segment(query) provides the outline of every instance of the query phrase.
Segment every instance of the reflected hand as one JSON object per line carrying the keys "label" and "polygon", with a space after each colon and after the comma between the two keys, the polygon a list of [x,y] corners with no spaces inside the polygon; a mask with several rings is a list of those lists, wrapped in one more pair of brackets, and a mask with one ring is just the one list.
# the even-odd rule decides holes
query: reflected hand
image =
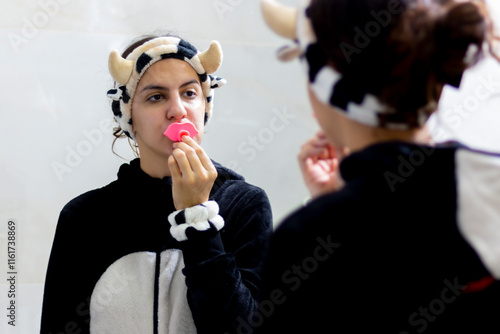
{"label": "reflected hand", "polygon": [[333,146],[328,141],[324,133],[320,131],[303,145],[298,155],[298,159],[305,183],[312,197],[315,198],[320,196],[337,190],[341,187],[343,182],[339,174],[339,159]]}

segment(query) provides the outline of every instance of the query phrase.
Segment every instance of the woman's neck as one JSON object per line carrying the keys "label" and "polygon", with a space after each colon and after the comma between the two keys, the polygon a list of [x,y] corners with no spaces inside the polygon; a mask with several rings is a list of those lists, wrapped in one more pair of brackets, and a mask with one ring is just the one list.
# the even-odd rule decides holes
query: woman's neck
{"label": "woman's neck", "polygon": [[351,152],[361,150],[374,144],[389,141],[402,141],[411,143],[432,145],[434,144],[431,136],[428,130],[427,126],[412,130],[394,130],[370,127],[353,121],[348,121],[343,129],[344,131],[344,142]]}
{"label": "woman's neck", "polygon": [[170,177],[171,175],[170,169],[168,165],[168,158],[164,159],[154,156],[147,154],[141,154],[140,159],[140,166],[143,171],[147,174],[152,177],[161,179],[165,177]]}

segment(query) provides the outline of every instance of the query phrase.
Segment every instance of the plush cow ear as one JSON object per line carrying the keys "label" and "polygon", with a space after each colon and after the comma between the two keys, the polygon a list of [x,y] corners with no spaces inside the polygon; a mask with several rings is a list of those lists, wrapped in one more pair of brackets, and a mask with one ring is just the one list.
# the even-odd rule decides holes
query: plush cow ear
{"label": "plush cow ear", "polygon": [[268,26],[277,34],[283,37],[288,38],[294,40],[297,38],[296,27],[297,18],[298,14],[298,9],[288,7],[279,3],[274,0],[261,0],[261,6],[264,19]]}
{"label": "plush cow ear", "polygon": [[198,55],[200,61],[207,73],[207,74],[211,74],[215,72],[219,68],[222,63],[223,56],[222,51],[220,44],[216,41],[212,41],[210,45],[209,49],[203,52]]}
{"label": "plush cow ear", "polygon": [[109,58],[108,63],[109,70],[112,76],[115,81],[122,85],[126,85],[131,75],[133,70],[134,62],[129,60],[124,59],[115,49],[110,54]]}

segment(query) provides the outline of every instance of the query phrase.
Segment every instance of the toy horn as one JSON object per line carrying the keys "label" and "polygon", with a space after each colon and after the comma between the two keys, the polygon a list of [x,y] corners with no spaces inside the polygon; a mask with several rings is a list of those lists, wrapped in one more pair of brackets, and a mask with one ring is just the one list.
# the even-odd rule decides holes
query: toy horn
{"label": "toy horn", "polygon": [[262,0],[261,3],[264,19],[269,27],[276,33],[281,36],[290,39],[295,40],[297,37],[296,30],[296,26],[298,11],[296,8],[291,8],[286,6],[279,3],[274,0]]}
{"label": "toy horn", "polygon": [[200,61],[207,73],[207,74],[211,74],[215,72],[219,68],[222,63],[223,56],[222,51],[220,44],[216,41],[212,41],[209,48],[205,51],[199,54],[198,57]]}
{"label": "toy horn", "polygon": [[115,49],[110,54],[109,58],[108,63],[109,70],[114,80],[120,84],[125,85],[128,81],[132,73],[134,62],[129,60],[124,59]]}

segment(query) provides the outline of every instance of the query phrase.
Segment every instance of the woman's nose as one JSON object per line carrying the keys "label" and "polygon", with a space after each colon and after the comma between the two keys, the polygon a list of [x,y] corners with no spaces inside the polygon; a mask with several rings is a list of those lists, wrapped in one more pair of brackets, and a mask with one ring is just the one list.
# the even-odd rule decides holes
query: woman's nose
{"label": "woman's nose", "polygon": [[170,120],[175,120],[184,118],[187,114],[185,107],[181,98],[182,97],[177,94],[172,94],[171,97],[169,105],[168,103],[167,118]]}

